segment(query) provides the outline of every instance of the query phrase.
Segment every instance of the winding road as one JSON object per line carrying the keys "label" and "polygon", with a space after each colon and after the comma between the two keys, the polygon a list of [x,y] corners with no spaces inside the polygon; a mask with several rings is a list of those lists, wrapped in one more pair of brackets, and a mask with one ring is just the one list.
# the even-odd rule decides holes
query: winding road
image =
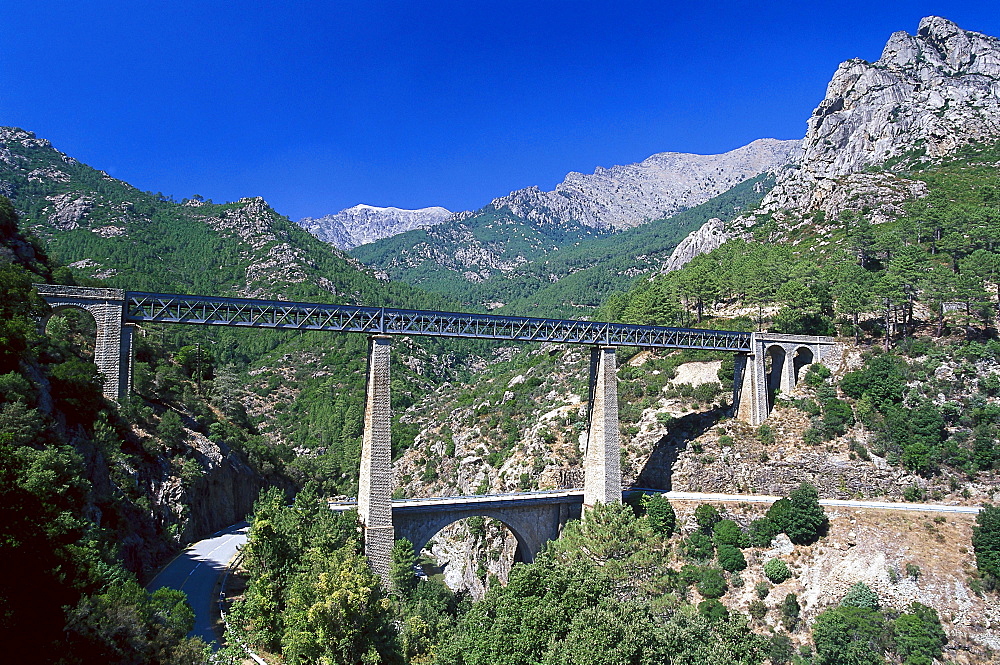
{"label": "winding road", "polygon": [[246,521],[217,532],[209,537],[190,546],[162,569],[147,586],[149,592],[164,587],[185,591],[195,614],[195,627],[188,635],[200,637],[214,648],[219,647],[219,636],[215,629],[215,621],[218,616],[217,608],[213,608],[219,593],[218,585],[230,562],[236,555],[239,547],[246,542],[249,525]]}

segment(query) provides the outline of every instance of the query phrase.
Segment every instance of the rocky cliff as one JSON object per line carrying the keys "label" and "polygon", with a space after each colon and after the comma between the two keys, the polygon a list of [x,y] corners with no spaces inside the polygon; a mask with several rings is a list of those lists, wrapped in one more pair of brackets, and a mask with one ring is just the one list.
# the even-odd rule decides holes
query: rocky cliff
{"label": "rocky cliff", "polygon": [[298,224],[321,240],[346,251],[356,247],[412,230],[436,225],[451,218],[453,213],[439,206],[408,210],[392,207],[377,207],[360,204],[336,213],[318,218],[307,217],[299,220]]}
{"label": "rocky cliff", "polygon": [[724,222],[718,218],[712,218],[698,229],[687,236],[674,250],[661,271],[668,272],[679,269],[698,255],[710,252],[723,244],[730,237],[726,234]]}
{"label": "rocky cliff", "polygon": [[889,39],[878,62],[871,63],[856,58],[841,64],[829,84],[826,95],[809,119],[799,167],[783,176],[761,205],[766,212],[786,209],[823,210],[829,219],[848,207],[871,206],[877,222],[897,216],[900,202],[924,194],[923,184],[904,180],[889,173],[865,173],[875,168],[943,157],[968,144],[1000,139],[1000,39],[964,30],[945,18],[930,16],[920,21],[916,35],[896,31]]}
{"label": "rocky cliff", "polygon": [[761,173],[776,170],[797,160],[800,150],[799,140],[759,139],[745,146],[718,155],[700,155],[670,152],[658,153],[637,164],[599,168],[592,174],[571,172],[552,192],[543,192],[537,187],[530,187],[493,200],[491,207],[498,210],[506,208],[519,217],[541,224],[562,224],[572,221],[591,227],[619,230],[634,227],[655,219],[660,219],[702,203]]}

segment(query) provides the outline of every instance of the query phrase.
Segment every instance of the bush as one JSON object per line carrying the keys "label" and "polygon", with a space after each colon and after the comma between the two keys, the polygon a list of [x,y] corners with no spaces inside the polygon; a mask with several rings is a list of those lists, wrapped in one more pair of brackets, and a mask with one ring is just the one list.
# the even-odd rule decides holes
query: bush
{"label": "bush", "polygon": [[787,635],[779,634],[772,637],[768,654],[772,665],[784,665],[791,661],[794,654],[794,650],[790,639]]}
{"label": "bush", "polygon": [[747,544],[745,536],[735,521],[729,519],[725,519],[716,523],[713,528],[713,540],[716,546],[725,545],[729,545],[735,547],[743,547]]}
{"label": "bush", "polygon": [[676,515],[674,510],[669,502],[663,494],[652,494],[650,495],[645,495],[642,500],[642,505],[645,510],[647,519],[654,532],[667,537],[672,535],[676,527]]}
{"label": "bush", "polygon": [[813,624],[813,638],[817,654],[821,663],[851,663],[851,665],[882,665],[885,661],[883,654],[886,650],[887,644],[884,618],[878,611],[871,609],[848,607],[837,607],[826,610],[818,616]]}
{"label": "bush", "polygon": [[791,492],[789,496],[790,506],[788,517],[783,529],[793,543],[801,545],[813,544],[826,531],[828,520],[822,508],[818,502],[818,493],[815,487],[807,483],[802,483],[799,487]]}
{"label": "bush", "polygon": [[755,586],[755,592],[759,599],[764,600],[768,595],[771,587],[768,583],[764,581],[759,581]]}
{"label": "bush", "polygon": [[749,605],[748,611],[751,617],[758,621],[760,621],[766,616],[768,609],[765,603],[758,599],[754,599]]}
{"label": "bush", "polygon": [[880,602],[877,594],[861,581],[852,586],[841,602],[841,606],[876,610],[880,609]]}
{"label": "bush", "polygon": [[682,548],[685,555],[689,559],[701,561],[708,560],[712,558],[714,550],[712,542],[710,538],[701,532],[694,532],[685,539],[682,544]]}
{"label": "bush", "polygon": [[765,445],[772,445],[775,441],[773,431],[767,423],[764,423],[759,426],[757,430],[757,435],[761,443]]}
{"label": "bush", "polygon": [[717,547],[717,554],[719,565],[725,570],[731,572],[736,572],[744,570],[747,566],[746,560],[743,554],[737,547],[727,544],[722,544]]}
{"label": "bush", "polygon": [[712,622],[728,619],[729,613],[725,606],[717,599],[711,598],[698,603],[698,612]]}
{"label": "bush", "polygon": [[785,597],[780,607],[783,621],[785,628],[789,631],[793,631],[798,624],[801,608],[795,593],[788,593]]}
{"label": "bush", "polygon": [[1000,577],[1000,508],[987,504],[976,517],[976,525],[973,529],[972,542],[976,558],[977,566],[981,572],[986,573],[995,577]]}
{"label": "bush", "polygon": [[783,582],[791,577],[791,572],[785,562],[780,559],[770,559],[765,565],[763,570],[765,575],[772,583],[779,584]]}
{"label": "bush", "polygon": [[903,665],[930,665],[933,661],[941,659],[944,645],[947,639],[941,626],[937,611],[914,601],[909,608],[909,612],[901,615],[893,622],[892,629],[894,650],[902,659]]}
{"label": "bush", "polygon": [[790,517],[792,509],[791,501],[787,498],[781,498],[774,502],[769,508],[764,518],[769,520],[773,526],[777,530],[775,534],[785,532],[791,519]]}
{"label": "bush", "polygon": [[701,504],[695,509],[694,516],[700,528],[706,533],[711,533],[716,523],[721,520],[721,516],[716,508],[708,504]]}
{"label": "bush", "polygon": [[846,428],[854,423],[854,415],[850,405],[846,402],[836,398],[825,401],[823,407],[823,427],[828,436],[833,435],[840,436],[846,432]]}
{"label": "bush", "polygon": [[747,539],[750,545],[754,547],[767,547],[780,532],[780,530],[771,519],[764,517],[751,522],[748,528],[747,535]]}
{"label": "bush", "polygon": [[700,577],[696,584],[699,593],[706,598],[719,598],[727,591],[727,585],[722,571],[716,568],[706,567],[701,570]]}

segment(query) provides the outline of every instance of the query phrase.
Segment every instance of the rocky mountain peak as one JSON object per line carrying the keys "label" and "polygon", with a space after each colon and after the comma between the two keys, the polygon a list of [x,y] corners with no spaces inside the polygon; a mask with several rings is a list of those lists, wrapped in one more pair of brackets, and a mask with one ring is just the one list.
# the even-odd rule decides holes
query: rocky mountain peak
{"label": "rocky mountain peak", "polygon": [[1000,39],[964,30],[948,19],[932,16],[921,19],[916,36],[901,31],[891,35],[878,62],[871,63],[856,58],[841,64],[828,85],[826,95],[809,118],[800,168],[786,174],[764,200],[762,208],[771,212],[783,209],[821,210],[834,218],[846,205],[848,189],[869,192],[871,197],[854,198],[857,206],[871,206],[877,221],[895,217],[902,201],[921,192],[889,174],[865,173],[870,167],[901,161],[944,157],[966,144],[1000,140]]}
{"label": "rocky mountain peak", "polygon": [[358,204],[334,214],[316,218],[307,217],[297,221],[299,225],[320,239],[343,250],[349,250],[364,244],[419,228],[428,228],[452,218],[453,212],[439,206],[410,210],[393,207],[378,207],[365,204]]}
{"label": "rocky mountain peak", "polygon": [[515,215],[538,224],[558,225],[573,222],[596,228],[621,230],[673,215],[681,210],[700,204],[763,172],[774,171],[796,160],[799,156],[800,142],[795,140],[759,139],[747,145],[722,154],[702,155],[670,152],[658,153],[637,164],[598,167],[593,174],[571,172],[549,193],[535,186],[517,190],[492,202],[491,207],[497,210],[505,208]]}
{"label": "rocky mountain peak", "polygon": [[939,17],[928,17],[921,20],[916,36],[897,31],[890,37],[879,60],[871,64],[857,58],[841,64],[828,87],[826,96],[810,118],[804,145],[803,167],[819,176],[836,176],[855,172],[915,149],[923,149],[931,158],[947,154],[964,143],[1000,138],[1000,39],[962,30],[956,24]]}

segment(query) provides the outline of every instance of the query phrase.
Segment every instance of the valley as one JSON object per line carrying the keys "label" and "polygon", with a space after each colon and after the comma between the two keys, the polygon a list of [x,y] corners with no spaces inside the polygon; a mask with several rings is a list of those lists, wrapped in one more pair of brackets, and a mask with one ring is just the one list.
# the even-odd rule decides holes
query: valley
{"label": "valley", "polygon": [[[10,651],[24,662],[207,662],[204,616],[153,575],[185,547],[248,517],[239,571],[247,587],[229,609],[229,632],[215,658],[240,663],[242,642],[275,663],[553,663],[990,663],[1000,657],[1000,332],[1000,40],[927,16],[912,34],[894,33],[877,61],[849,60],[837,69],[800,142],[763,139],[722,155],[658,153],[637,164],[570,174],[550,193],[533,186],[498,197],[474,212],[365,206],[295,223],[256,196],[225,203],[145,192],[77,161],[26,129],[0,128],[0,444],[4,494],[0,552],[21,574],[0,584],[1,626],[7,636],[44,627],[45,639]],[[130,390],[110,390],[94,317],[44,302],[61,288],[214,296],[245,309],[259,298],[286,323],[216,309],[193,325],[172,325],[184,316],[121,319],[133,342]],[[481,510],[438,525],[421,551],[393,536],[390,501],[523,493],[573,494],[595,480],[618,477],[619,486],[535,520],[546,535],[527,549],[529,528],[504,513]],[[654,344],[647,338],[585,336],[604,321],[629,331],[648,326],[683,328],[691,336],[796,340],[797,347]],[[555,318],[575,335],[477,334],[422,335],[414,325],[479,327],[487,314]],[[381,324],[350,326],[360,307],[378,308]],[[384,322],[394,309],[424,312],[390,331]],[[340,307],[340,326],[311,325],[309,317]],[[757,416],[747,417],[742,385],[752,385]],[[596,364],[587,346],[616,346]],[[837,349],[792,357],[809,343]],[[434,312],[471,312],[466,319],[433,319]],[[329,510],[356,497],[358,510]],[[366,336],[396,333],[391,344]]]}

